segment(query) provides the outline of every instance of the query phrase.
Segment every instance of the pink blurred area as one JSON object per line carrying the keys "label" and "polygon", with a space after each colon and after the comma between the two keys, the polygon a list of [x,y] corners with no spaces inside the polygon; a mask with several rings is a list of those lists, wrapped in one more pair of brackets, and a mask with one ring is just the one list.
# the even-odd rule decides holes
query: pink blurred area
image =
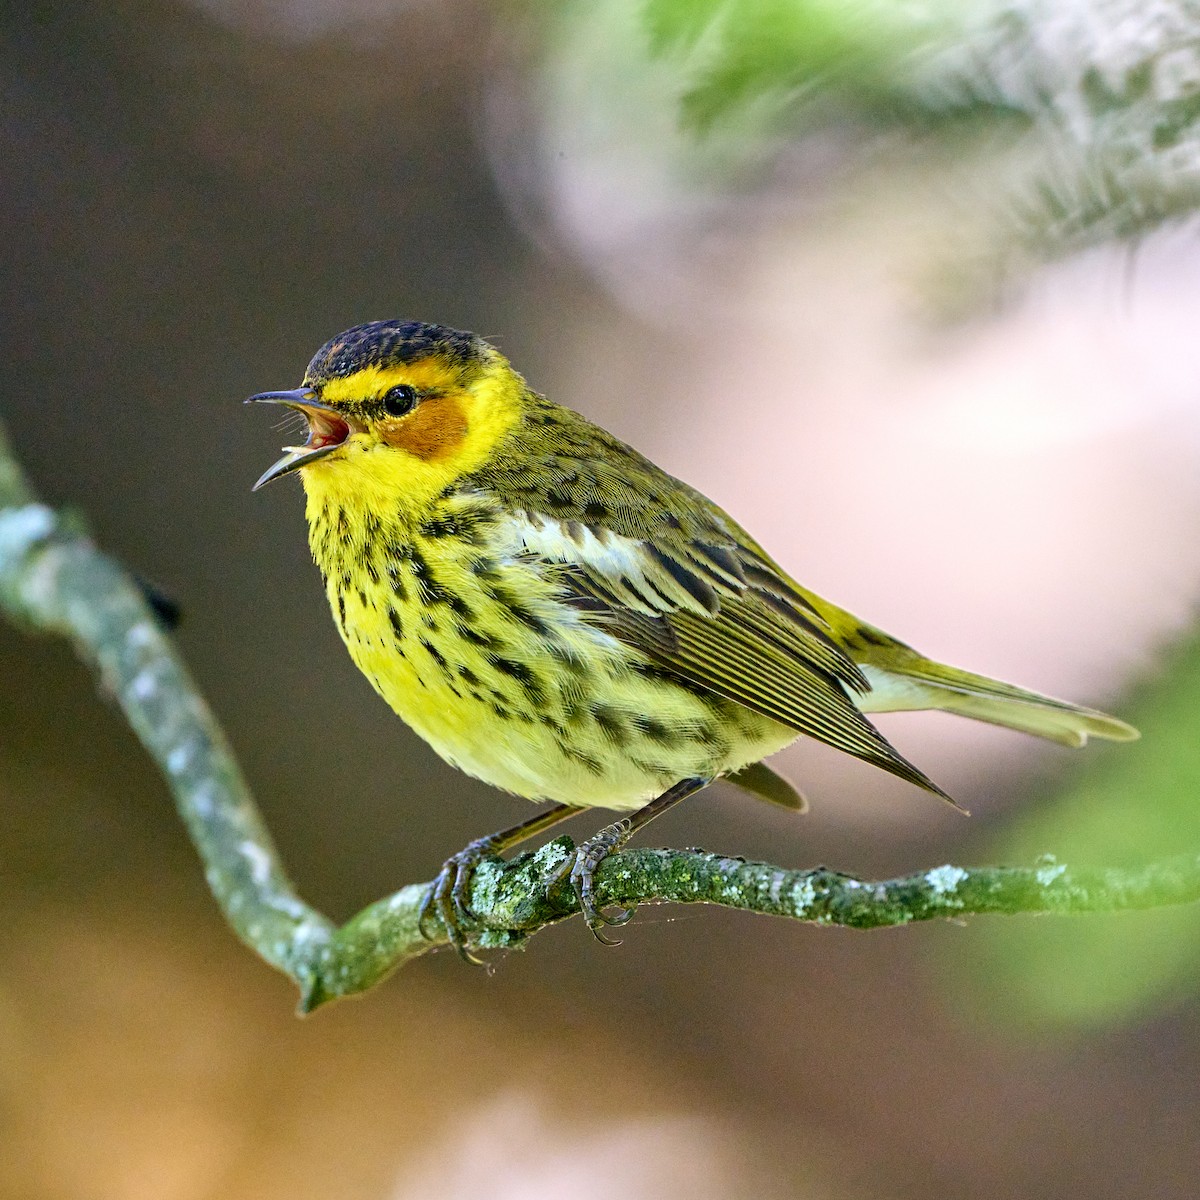
{"label": "pink blurred area", "polygon": [[[759,195],[726,197],[700,220],[643,206],[608,138],[581,139],[571,153],[538,159],[543,170],[507,178],[511,189],[541,188],[540,196],[517,205],[543,242],[553,241],[590,268],[642,332],[573,328],[559,370],[571,403],[603,420],[728,509],[802,582],[935,657],[1098,707],[1119,705],[1122,689],[1146,675],[1191,619],[1200,582],[1200,551],[1193,536],[1199,514],[1200,346],[1193,334],[1200,312],[1194,229],[1171,230],[1138,246],[1102,248],[1064,263],[1033,269],[998,304],[972,258],[1005,232],[971,207],[976,188],[950,193],[932,164],[894,157],[839,184],[821,181],[806,191],[789,175]],[[1052,749],[963,720],[883,717],[903,746],[949,786],[981,791]],[[843,820],[922,819],[909,805],[856,804],[858,770],[855,787],[837,811]],[[847,765],[799,746],[782,759],[825,785]],[[951,282],[974,295],[969,317],[949,321],[938,315],[939,298]],[[620,211],[602,243],[592,231],[602,205],[584,203],[589,183]]]}
{"label": "pink blurred area", "polygon": [[[307,554],[297,489],[248,494],[280,439],[237,403],[253,391],[294,385],[314,348],[352,322],[401,315],[475,329],[495,339],[537,388],[607,425],[722,504],[804,583],[939,658],[1117,711],[1191,616],[1197,590],[1200,254],[1187,230],[1032,271],[995,301],[979,261],[1003,247],[1004,160],[952,165],[909,144],[861,144],[843,130],[781,148],[773,169],[749,171],[727,143],[697,148],[679,131],[661,66],[638,75],[636,6],[446,3],[154,2],[7,13],[0,55],[9,107],[0,127],[3,309],[10,362],[2,416],[36,484],[51,502],[82,505],[102,544],[183,604],[180,642],[230,735],[303,894],[338,917],[436,867],[467,840],[519,819],[528,809],[456,774],[396,722],[345,658]],[[296,1021],[292,993],[222,925],[160,779],[66,648],[0,627],[0,863],[0,1195],[28,1200],[509,1198],[952,1197],[1184,1200],[1194,1194],[1200,1049],[1190,997],[1090,1033],[1020,1028],[965,985],[984,922],[860,935],[707,910],[643,909],[611,952],[571,921],[479,972],[446,953],[428,956],[364,999]],[[878,875],[979,858],[985,839],[1088,757],[940,715],[896,714],[881,720],[900,748],[974,811],[970,821],[915,790],[811,745],[780,756],[814,802],[803,821],[715,788],[656,823],[647,840]]]}
{"label": "pink blurred area", "polygon": [[[1194,533],[1200,513],[1200,483],[1194,470],[1200,438],[1195,397],[1184,394],[1182,378],[1200,379],[1198,344],[1178,327],[1200,316],[1200,280],[1176,280],[1147,252],[1123,314],[1096,279],[1099,271],[1064,267],[1035,282],[1036,293],[994,318],[927,340],[915,335],[899,294],[891,310],[857,303],[879,263],[859,264],[848,247],[836,280],[798,267],[794,302],[781,304],[781,328],[740,338],[737,356],[702,341],[674,405],[679,424],[652,433],[658,458],[725,502],[801,580],[936,657],[1097,706],[1118,705],[1122,687],[1147,669],[1192,616],[1200,563]],[[1042,749],[1035,743],[964,721],[902,718],[904,746],[939,775],[975,786]]]}

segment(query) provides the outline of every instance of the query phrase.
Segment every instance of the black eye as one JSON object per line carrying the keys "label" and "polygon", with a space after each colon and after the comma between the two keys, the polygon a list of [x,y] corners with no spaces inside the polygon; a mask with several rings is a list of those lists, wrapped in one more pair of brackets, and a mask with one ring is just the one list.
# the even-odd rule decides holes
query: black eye
{"label": "black eye", "polygon": [[382,405],[384,410],[388,415],[396,417],[406,414],[415,406],[417,399],[417,390],[410,385],[399,385],[390,389],[382,398]]}

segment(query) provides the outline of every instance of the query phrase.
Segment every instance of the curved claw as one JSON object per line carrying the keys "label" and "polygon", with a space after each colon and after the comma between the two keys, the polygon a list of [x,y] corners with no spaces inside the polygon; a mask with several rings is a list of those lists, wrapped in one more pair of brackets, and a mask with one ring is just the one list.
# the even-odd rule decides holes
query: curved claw
{"label": "curved claw", "polygon": [[438,905],[440,894],[443,889],[443,875],[445,871],[444,867],[433,880],[422,901],[418,912],[417,923],[418,931],[425,940],[433,940],[435,935],[428,927],[430,919]]}
{"label": "curved claw", "polygon": [[606,933],[601,925],[594,924],[589,920],[589,929],[593,936],[602,946],[615,948],[623,944],[622,939],[610,936]]}
{"label": "curved claw", "polygon": [[486,965],[483,960],[472,954],[468,945],[468,936],[464,927],[473,921],[468,902],[469,888],[472,874],[481,861],[495,852],[495,838],[490,836],[475,840],[445,861],[423,899],[417,918],[418,930],[426,940],[433,940],[436,935],[429,927],[432,916],[436,915],[460,958],[474,965]]}
{"label": "curved claw", "polygon": [[594,937],[603,945],[616,946],[621,944],[620,939],[612,938],[604,933],[604,926],[620,926],[629,922],[635,914],[636,905],[630,908],[619,908],[615,914],[609,915],[601,911],[594,898],[594,875],[601,863],[629,838],[628,820],[621,820],[603,829],[596,836],[578,845],[573,859],[569,858],[551,880],[551,886],[568,875],[583,917]]}
{"label": "curved claw", "polygon": [[454,881],[450,891],[450,900],[455,917],[456,926],[468,924],[472,918],[468,903],[468,891],[472,874],[485,853],[468,855],[456,855]]}
{"label": "curved claw", "polygon": [[601,860],[591,861],[593,855],[586,852],[589,846],[587,842],[578,852],[571,873],[571,882],[581,909],[581,913],[591,932],[598,942],[607,946],[621,945],[620,939],[611,938],[604,933],[603,926],[610,923],[595,902],[593,892],[593,873]]}
{"label": "curved claw", "polygon": [[615,914],[599,912],[600,919],[607,925],[617,927],[625,925],[636,915],[637,907],[636,903],[627,908],[618,908]]}

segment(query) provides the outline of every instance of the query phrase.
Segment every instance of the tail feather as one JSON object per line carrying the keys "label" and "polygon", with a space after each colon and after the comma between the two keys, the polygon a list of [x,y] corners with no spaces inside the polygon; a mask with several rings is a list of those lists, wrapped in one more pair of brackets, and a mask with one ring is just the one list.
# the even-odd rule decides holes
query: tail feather
{"label": "tail feather", "polygon": [[796,812],[803,813],[808,809],[807,799],[791,781],[763,761],[747,765],[725,777],[726,781],[751,794]]}
{"label": "tail feather", "polygon": [[1118,741],[1134,740],[1140,735],[1135,728],[1108,714],[929,660],[909,650],[908,655],[892,654],[886,665],[860,664],[873,689],[858,700],[862,710],[872,712],[923,709],[938,709],[1031,734],[1073,747],[1083,746],[1090,737]]}

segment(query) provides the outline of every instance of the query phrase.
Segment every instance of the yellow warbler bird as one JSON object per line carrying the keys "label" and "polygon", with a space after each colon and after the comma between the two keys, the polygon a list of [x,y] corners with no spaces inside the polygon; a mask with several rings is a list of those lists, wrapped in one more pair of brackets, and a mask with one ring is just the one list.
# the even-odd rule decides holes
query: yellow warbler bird
{"label": "yellow warbler bird", "polygon": [[435,911],[464,954],[467,884],[476,863],[590,806],[631,812],[578,847],[569,875],[590,929],[624,922],[631,914],[603,915],[594,903],[593,874],[603,858],[652,818],[719,777],[791,809],[804,807],[799,793],[760,761],[805,734],[950,799],[890,745],[864,713],[938,708],[1079,747],[1090,737],[1131,740],[1137,731],[1110,716],[936,662],[799,585],[721,508],[585,418],[535,393],[496,348],[472,333],[407,320],[359,325],[333,338],[314,356],[298,389],[257,394],[251,401],[286,405],[307,417],[309,435],[261,476],[255,488],[298,470],[304,484],[311,551],[324,577],[333,617],[354,661],[389,705],[449,763],[498,787],[555,806],[510,829],[476,841],[446,861],[426,900],[422,923]]}

